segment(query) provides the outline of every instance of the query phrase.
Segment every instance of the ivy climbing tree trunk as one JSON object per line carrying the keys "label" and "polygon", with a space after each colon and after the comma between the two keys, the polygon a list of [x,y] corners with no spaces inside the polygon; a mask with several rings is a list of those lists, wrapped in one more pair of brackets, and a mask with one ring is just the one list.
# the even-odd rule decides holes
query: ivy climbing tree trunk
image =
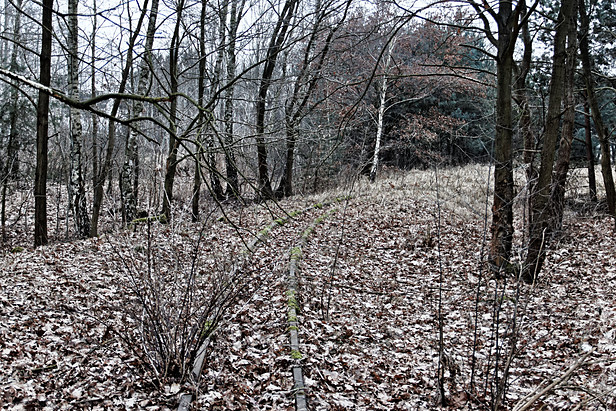
{"label": "ivy climbing tree trunk", "polygon": [[[83,137],[81,117],[81,110],[71,106],[70,110],[71,126],[70,132],[71,142],[71,148],[70,185],[69,189],[71,209],[73,214],[76,232],[78,237],[85,238],[89,236],[90,230],[90,222],[87,210],[86,201],[85,184],[83,172],[82,153],[82,141]],[[74,100],[79,100],[79,67],[78,44],[78,0],[69,0],[68,5],[68,27],[69,31],[68,44],[69,78],[70,95]]]}
{"label": "ivy climbing tree trunk", "polygon": [[[47,219],[47,199],[46,195],[47,183],[48,155],[48,129],[49,107],[49,94],[41,90],[38,94],[37,113],[36,165],[34,195],[35,195],[35,210],[34,223],[35,227],[34,240],[35,247],[48,244]],[[42,0],[42,18],[41,51],[39,55],[40,65],[39,83],[47,88],[50,84],[51,74],[52,30],[53,0]]]}
{"label": "ivy climbing tree trunk", "polygon": [[552,176],[556,146],[558,136],[562,102],[564,93],[566,59],[567,55],[566,42],[571,21],[575,16],[577,8],[576,0],[561,0],[561,5],[557,21],[556,31],[554,39],[554,51],[552,71],[549,92],[548,110],[546,120],[543,146],[541,153],[541,160],[536,187],[532,195],[531,206],[532,220],[530,227],[528,251],[523,268],[522,277],[525,282],[531,283],[535,281],[545,259],[547,246],[549,241],[552,215],[552,208],[550,203],[552,187]]}
{"label": "ivy climbing tree trunk", "polygon": [[[138,151],[137,140],[139,132],[137,124],[133,124],[127,135],[125,149],[125,160],[122,169],[120,180],[123,213],[123,222],[128,223],[135,219],[137,211],[137,185]],[[151,56],[154,39],[159,4],[159,0],[153,0],[151,5],[143,57],[139,66],[138,82],[136,94],[142,96],[146,93],[150,76]],[[134,101],[132,113],[132,118],[135,119],[139,117],[143,110],[143,102],[139,100]]]}

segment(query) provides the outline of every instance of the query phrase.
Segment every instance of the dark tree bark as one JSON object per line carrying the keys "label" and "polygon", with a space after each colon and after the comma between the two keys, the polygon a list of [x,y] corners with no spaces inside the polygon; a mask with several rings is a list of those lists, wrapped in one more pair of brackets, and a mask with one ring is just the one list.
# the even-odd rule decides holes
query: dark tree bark
{"label": "dark tree bark", "polygon": [[258,183],[259,195],[264,199],[271,199],[275,196],[270,183],[267,155],[267,148],[265,140],[265,127],[266,99],[278,57],[290,26],[292,18],[298,5],[298,0],[286,0],[272,34],[268,48],[260,83],[256,107],[256,140],[258,163]]}
{"label": "dark tree bark", "polygon": [[585,101],[584,104],[585,132],[585,137],[588,173],[589,189],[589,198],[591,202],[596,203],[597,201],[597,193],[595,173],[595,158],[592,141],[590,110],[586,97],[584,96]]}
{"label": "dark tree bark", "polygon": [[[216,167],[216,161],[214,153],[215,139],[211,115],[206,118],[205,112],[200,111],[198,115],[198,130],[196,140],[195,172],[193,181],[192,198],[192,221],[197,221],[199,213],[199,200],[204,168],[209,172],[211,185],[208,187],[212,195],[216,200],[222,200],[224,195],[219,173]],[[216,94],[220,86],[222,67],[225,52],[226,24],[229,1],[225,0],[221,6],[219,17],[218,32],[219,45],[214,66],[213,78],[210,84],[210,96]],[[207,56],[205,40],[208,28],[206,24],[206,4],[202,3],[200,22],[199,47],[200,58],[199,63],[198,92],[198,104],[203,108],[206,92],[206,60]],[[217,101],[212,101],[211,111],[215,109]]]}
{"label": "dark tree bark", "polygon": [[[518,67],[514,83],[514,99],[520,110],[519,130],[522,135],[524,146],[523,160],[526,165],[527,191],[530,194],[533,190],[537,179],[536,159],[537,139],[532,126],[532,117],[528,94],[527,79],[531,67],[533,42],[528,27],[528,20],[523,25],[521,31],[521,37],[523,41],[524,48],[522,61]],[[530,224],[530,220],[532,216],[530,212],[530,195],[528,195],[528,219],[527,224]]]}
{"label": "dark tree bark", "polygon": [[[120,182],[123,213],[123,221],[128,224],[135,219],[137,211],[137,206],[138,146],[137,142],[138,134],[137,126],[135,123],[127,134],[125,150],[125,159],[120,178]],[[139,65],[138,80],[136,94],[142,96],[146,94],[150,74],[151,60],[151,56],[158,12],[159,0],[153,0],[151,5],[143,57]],[[136,100],[133,105],[133,110],[131,114],[133,119],[138,118],[141,114],[143,110],[143,102],[140,100]]]}
{"label": "dark tree bark", "polygon": [[496,133],[494,147],[495,172],[494,177],[494,196],[492,214],[490,253],[490,260],[497,267],[501,267],[507,264],[510,258],[514,230],[513,225],[513,200],[514,196],[512,154],[512,138],[513,134],[512,119],[512,75],[514,64],[513,56],[515,45],[520,29],[520,14],[527,9],[524,1],[519,2],[514,10],[510,1],[501,0],[496,20],[498,27],[497,54],[496,58],[497,70]]}
{"label": "dark tree bark", "polygon": [[[513,237],[513,203],[514,195],[512,153],[513,126],[512,121],[512,81],[514,65],[513,56],[517,39],[520,31],[538,4],[538,0],[535,0],[531,7],[527,7],[525,0],[518,1],[514,9],[512,1],[498,0],[498,13],[485,2],[479,3],[473,0],[467,0],[477,13],[483,24],[486,36],[496,49],[496,55],[492,56],[496,62],[497,73],[496,86],[496,129],[494,145],[494,195],[492,211],[491,236],[489,255],[489,260],[494,267],[499,270],[509,264]],[[494,36],[489,18],[493,19],[497,27],[498,37]]]}
{"label": "dark tree bark", "polygon": [[[179,141],[177,138],[177,99],[173,98],[170,103],[169,116],[168,156],[166,162],[166,169],[164,183],[163,207],[162,212],[167,222],[171,221],[171,204],[173,197],[173,191],[175,176],[177,168],[177,157],[179,145]],[[180,39],[180,29],[184,5],[184,0],[180,0],[177,7],[176,14],[176,23],[169,50],[169,70],[170,94],[175,94],[178,90],[178,66]],[[203,76],[202,72],[199,76]]]}
{"label": "dark tree bark", "polygon": [[[48,128],[49,106],[49,94],[43,91],[39,91],[38,95],[37,112],[37,119],[36,168],[34,194],[35,196],[35,224],[34,243],[35,247],[48,244],[47,219],[47,199],[46,195],[47,183],[48,155]],[[52,22],[53,0],[42,0],[42,27],[40,61],[40,71],[39,80],[40,84],[47,87],[50,85],[51,75],[52,31]]]}
{"label": "dark tree bark", "polygon": [[350,4],[350,0],[344,6],[343,14],[339,21],[334,26],[330,28],[321,48],[314,53],[318,39],[321,35],[325,25],[332,23],[326,18],[331,14],[331,10],[325,7],[321,9],[322,3],[317,3],[316,17],[304,53],[302,63],[295,82],[293,92],[285,107],[286,151],[286,159],[281,181],[276,191],[276,197],[285,197],[293,195],[293,178],[295,149],[297,140],[299,136],[299,128],[302,118],[311,110],[307,106],[321,76],[321,71],[329,52],[335,34],[345,21]]}
{"label": "dark tree bark", "polygon": [[545,259],[547,246],[549,241],[552,212],[550,205],[552,176],[556,146],[558,135],[565,81],[565,70],[567,53],[566,44],[570,21],[575,16],[576,0],[562,0],[557,22],[556,32],[554,42],[554,51],[552,72],[550,84],[548,108],[545,127],[544,140],[541,155],[541,162],[539,170],[537,184],[532,194],[531,204],[532,222],[530,227],[528,251],[523,268],[522,277],[525,282],[531,283],[535,281]]}
{"label": "dark tree bark", "polygon": [[[98,236],[98,224],[104,191],[104,184],[110,172],[115,145],[116,123],[111,119],[108,126],[107,149],[106,147],[105,158],[100,169],[100,173],[94,175],[94,191],[90,236]],[[134,32],[130,38],[128,48],[132,52],[128,52],[117,93],[121,94],[125,92],[127,82],[134,62],[133,53],[134,46],[140,34],[143,23],[147,12],[148,0],[145,0],[142,11]],[[122,99],[115,99],[109,117],[113,118],[117,115]]]}
{"label": "dark tree bark", "polygon": [[223,117],[224,123],[225,160],[227,185],[225,194],[227,198],[239,198],[241,195],[239,184],[238,172],[235,155],[234,144],[234,86],[233,81],[236,74],[236,48],[237,32],[242,15],[245,2],[244,0],[238,5],[238,0],[231,0],[231,8],[229,24],[229,33],[227,53],[227,71],[226,73],[228,86],[225,91],[224,100],[224,113]]}
{"label": "dark tree bark", "polygon": [[591,111],[600,145],[601,153],[601,167],[606,194],[608,208],[610,215],[615,216],[616,210],[616,191],[611,166],[611,157],[608,131],[603,121],[595,91],[594,79],[592,71],[592,66],[589,48],[589,31],[590,21],[586,7],[585,0],[579,0],[580,30],[580,55],[582,63],[587,98]]}
{"label": "dark tree bark", "polygon": [[[97,59],[96,54],[97,52],[96,47],[97,15],[97,4],[95,0],[93,3],[93,24],[92,35],[90,39],[91,45],[90,52],[91,50],[91,70],[90,74],[91,80],[91,98],[96,98],[96,63]],[[99,162],[98,129],[98,116],[95,112],[91,114],[92,128],[92,166],[93,186],[96,186],[97,181],[99,174]],[[91,222],[90,231],[91,236],[92,224]]]}
{"label": "dark tree bark", "polygon": [[[9,101],[9,136],[7,144],[5,161],[2,173],[1,214],[2,238],[3,242],[7,240],[6,225],[6,201],[8,186],[11,180],[15,178],[19,170],[18,154],[20,145],[19,140],[17,123],[19,115],[18,108],[19,100],[17,87],[11,87]],[[12,35],[13,41],[10,58],[10,70],[16,74],[18,71],[18,46],[20,39],[20,28],[22,0],[16,0]]]}
{"label": "dark tree bark", "polygon": [[[200,118],[201,130],[207,130],[207,142],[206,159],[211,183],[210,190],[213,197],[218,200],[224,199],[224,194],[219,173],[216,166],[215,148],[216,144],[216,132],[214,129],[213,119],[204,117],[202,111]],[[219,31],[218,35],[219,43],[218,51],[214,66],[213,80],[211,86],[211,95],[218,92],[221,86],[222,78],[222,68],[225,54],[226,38],[226,28],[229,0],[225,0],[222,5],[219,22]],[[204,89],[205,85],[203,81],[200,86],[203,88],[200,92],[203,100]],[[213,107],[217,107],[218,97],[217,96]],[[204,57],[205,55],[205,47],[203,42]],[[201,33],[204,36],[205,27]],[[202,77],[202,81],[206,80]]]}
{"label": "dark tree bark", "polygon": [[567,49],[565,73],[565,85],[564,108],[565,110],[563,118],[562,132],[559,145],[557,161],[555,166],[552,199],[552,203],[554,218],[551,230],[560,230],[562,227],[564,208],[564,201],[567,176],[570,166],[570,158],[575,125],[575,73],[577,61],[577,14],[575,10],[569,21],[569,30],[567,40],[568,44]]}

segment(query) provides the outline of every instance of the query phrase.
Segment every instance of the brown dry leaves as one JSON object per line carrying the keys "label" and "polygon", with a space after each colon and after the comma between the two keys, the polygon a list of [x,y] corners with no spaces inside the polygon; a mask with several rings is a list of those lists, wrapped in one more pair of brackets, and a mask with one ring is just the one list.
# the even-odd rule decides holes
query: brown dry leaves
{"label": "brown dry leaves", "polygon": [[[513,341],[511,331],[514,313],[519,330],[506,399],[508,409],[544,382],[556,378],[591,346],[596,351],[571,379],[535,404],[550,409],[613,409],[616,405],[616,249],[611,220],[600,215],[584,216],[568,213],[563,234],[549,258],[537,286],[518,288],[514,280],[496,282],[480,269],[485,223],[474,212],[461,217],[450,204],[441,208],[439,229],[436,202],[412,194],[419,188],[399,178],[379,183],[379,189],[364,189],[316,229],[303,252],[300,275],[300,343],[309,404],[313,410],[380,409],[418,410],[435,408],[438,341],[439,276],[443,271],[442,297],[447,391],[452,409],[463,407],[470,384],[474,341],[476,349],[473,381],[477,398],[466,407],[480,409],[489,399],[494,377],[497,345],[500,349],[499,368]],[[117,250],[129,253],[143,241],[142,232],[63,244],[3,256],[0,283],[0,403],[3,408],[92,409],[155,409],[176,407],[180,388],[170,381],[158,389],[155,378],[139,360],[138,347],[130,347],[118,336],[134,327],[121,305],[130,299]],[[285,276],[290,251],[311,221],[328,210],[314,210],[284,226],[275,228],[268,243],[258,248],[246,273],[246,292],[215,333],[213,351],[198,386],[195,407],[202,409],[293,409],[291,364],[286,317],[287,302]],[[240,236],[227,223],[215,222],[208,229],[202,248],[204,270],[241,251]],[[155,240],[169,245],[167,259],[175,259],[194,242],[197,226],[158,227]],[[229,210],[231,218],[253,233],[273,219],[265,209]],[[289,211],[303,208],[309,200],[291,200],[283,206]]]}

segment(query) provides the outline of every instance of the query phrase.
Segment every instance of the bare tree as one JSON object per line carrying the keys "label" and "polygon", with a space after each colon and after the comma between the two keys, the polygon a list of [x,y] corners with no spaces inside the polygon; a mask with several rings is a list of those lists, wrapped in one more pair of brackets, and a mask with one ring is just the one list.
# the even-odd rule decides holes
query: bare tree
{"label": "bare tree", "polygon": [[377,118],[377,129],[376,138],[371,170],[369,176],[370,181],[373,182],[376,180],[376,176],[379,164],[379,158],[381,147],[381,142],[383,134],[384,124],[384,119],[386,108],[387,100],[386,100],[388,84],[388,71],[391,64],[392,54],[395,43],[395,38],[393,38],[389,44],[383,65],[384,71],[381,76],[381,80],[379,94],[379,102]]}
{"label": "bare tree", "polygon": [[[471,4],[478,14],[484,25],[484,31],[488,39],[496,48],[497,53],[493,57],[496,62],[497,73],[496,132],[494,147],[495,170],[494,175],[494,196],[492,212],[490,255],[491,262],[497,267],[502,267],[509,262],[514,231],[513,224],[513,205],[514,191],[513,180],[512,147],[513,128],[512,119],[512,78],[514,63],[513,56],[517,39],[521,29],[530,15],[538,4],[538,0],[528,9],[525,0],[519,1],[513,8],[513,2],[506,0],[498,0],[498,12],[486,3],[479,4],[473,0],[469,0]],[[493,35],[489,17],[495,22],[498,32],[498,39]]]}
{"label": "bare tree", "polygon": [[601,167],[606,193],[608,208],[610,215],[616,215],[616,190],[612,172],[609,139],[609,134],[603,120],[596,95],[594,75],[592,71],[592,66],[589,48],[589,34],[590,20],[585,0],[579,0],[580,30],[579,43],[580,41],[580,55],[582,63],[584,80],[585,81],[586,95],[599,140],[601,155]]}
{"label": "bare tree", "polygon": [[[109,118],[107,142],[105,157],[99,172],[94,174],[94,189],[92,215],[90,236],[98,236],[98,222],[103,198],[105,181],[110,173],[113,154],[115,146],[116,124],[115,120],[123,98],[116,97],[108,117]],[[128,47],[129,52],[126,58],[118,88],[117,94],[121,96],[125,91],[134,60],[133,53],[134,47],[140,34],[143,23],[147,13],[148,0],[144,0],[142,12],[138,20],[136,27],[130,37]],[[97,152],[94,152],[93,156],[97,156]]]}
{"label": "bare tree", "polygon": [[577,13],[573,14],[570,19],[569,26],[569,31],[567,39],[567,50],[565,72],[564,113],[562,124],[562,131],[559,144],[557,161],[554,170],[552,200],[553,213],[554,215],[551,229],[558,230],[562,228],[564,209],[566,182],[569,169],[575,125],[575,73],[577,61],[577,53],[578,49],[577,36]]}
{"label": "bare tree", "polygon": [[585,140],[587,163],[589,187],[589,198],[591,202],[596,203],[597,201],[597,193],[595,173],[595,159],[592,140],[591,127],[590,108],[585,93],[584,96],[584,103],[585,135]]}
{"label": "bare tree", "polygon": [[267,155],[267,147],[265,141],[265,127],[266,101],[269,88],[271,84],[278,57],[291,25],[291,21],[299,4],[298,0],[286,0],[277,22],[271,35],[260,81],[256,107],[256,133],[255,137],[256,141],[258,162],[258,183],[259,195],[265,199],[270,199],[274,197],[269,174]]}
{"label": "bare tree", "polygon": [[[293,86],[293,91],[285,106],[286,158],[282,177],[275,194],[280,197],[293,195],[293,180],[295,148],[299,133],[300,124],[305,115],[314,108],[315,104],[309,107],[309,102],[317,88],[317,84],[321,77],[321,73],[336,33],[344,23],[350,6],[350,1],[341,4],[342,8],[342,14],[339,20],[333,25],[332,14],[336,12],[337,8],[333,1],[324,3],[318,1],[315,6],[315,17],[310,34],[303,53],[303,58]],[[319,41],[325,29],[327,34],[323,40]]]}
{"label": "bare tree", "polygon": [[[46,245],[48,242],[47,223],[47,182],[48,160],[48,129],[49,107],[49,95],[46,91],[39,90],[37,108],[37,142],[36,146],[37,150],[36,167],[34,188],[35,202],[35,222],[34,245],[37,246]],[[42,86],[49,87],[51,80],[52,27],[53,5],[53,0],[42,0],[42,19],[41,50],[39,55],[40,63],[40,68],[39,81]]]}
{"label": "bare tree", "polygon": [[226,79],[227,83],[224,98],[224,112],[223,116],[224,126],[226,175],[227,182],[226,195],[227,199],[233,197],[239,198],[241,194],[240,190],[234,143],[234,92],[235,88],[234,81],[236,74],[237,59],[236,52],[237,34],[245,4],[245,0],[231,0],[231,8],[229,20],[229,28],[227,52]]}
{"label": "bare tree", "polygon": [[[163,207],[162,211],[167,221],[170,221],[171,215],[171,204],[173,196],[173,190],[174,182],[177,166],[177,157],[179,145],[179,141],[177,137],[177,98],[172,98],[170,105],[169,116],[168,153],[164,183]],[[180,0],[177,5],[176,14],[176,22],[169,49],[169,70],[170,94],[178,93],[178,65],[180,42],[180,31],[182,16],[184,9],[184,0]]]}
{"label": "bare tree", "polygon": [[[10,87],[9,108],[9,136],[6,149],[6,154],[4,166],[2,172],[1,214],[2,236],[3,241],[7,240],[6,227],[6,201],[8,186],[11,179],[15,177],[19,169],[18,155],[19,147],[18,125],[17,123],[19,115],[18,109],[19,97],[17,86]],[[9,66],[11,71],[18,72],[18,47],[20,40],[21,6],[23,0],[15,0],[15,10],[13,23],[12,42]]]}
{"label": "bare tree", "polygon": [[[139,133],[137,125],[133,125],[130,129],[127,135],[125,149],[125,159],[120,178],[121,192],[123,211],[123,220],[126,224],[130,222],[135,218],[137,211],[137,184],[138,150],[137,141]],[[152,51],[159,5],[159,0],[153,0],[151,5],[143,56],[139,67],[138,81],[136,93],[139,96],[145,96],[150,76]],[[134,100],[131,116],[135,119],[140,117],[144,108],[142,100]]]}
{"label": "bare tree", "polygon": [[567,54],[566,41],[570,25],[577,12],[577,0],[562,0],[557,22],[556,31],[554,39],[554,54],[550,85],[548,109],[547,113],[543,145],[541,153],[541,162],[539,170],[537,183],[532,195],[532,204],[531,211],[532,215],[530,227],[528,251],[523,268],[522,277],[526,282],[531,283],[535,281],[545,259],[547,246],[550,234],[550,225],[552,214],[552,209],[550,205],[552,185],[552,174],[561,113],[561,106],[564,94],[566,58]]}
{"label": "bare tree", "polygon": [[[70,183],[69,190],[71,207],[75,222],[75,226],[78,236],[84,238],[89,236],[90,230],[90,222],[86,206],[85,182],[84,180],[82,158],[82,140],[83,138],[81,116],[81,110],[75,107],[70,108],[71,125],[70,129],[71,149]],[[80,87],[79,80],[78,29],[78,0],[68,0],[68,51],[69,73],[69,95],[74,99],[78,100]]]}

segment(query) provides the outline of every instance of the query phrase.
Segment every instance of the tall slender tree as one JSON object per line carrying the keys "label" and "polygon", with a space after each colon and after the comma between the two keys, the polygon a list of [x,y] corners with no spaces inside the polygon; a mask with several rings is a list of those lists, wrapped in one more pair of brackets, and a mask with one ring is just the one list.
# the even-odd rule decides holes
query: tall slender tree
{"label": "tall slender tree", "polygon": [[[94,182],[94,190],[90,236],[98,236],[98,222],[103,198],[105,181],[110,173],[115,146],[116,126],[114,119],[117,116],[122,98],[115,98],[109,116],[107,142],[104,160],[101,165],[99,173],[95,174],[93,178]],[[125,92],[128,79],[133,67],[134,57],[133,51],[136,43],[141,33],[141,28],[147,14],[149,0],[145,0],[143,4],[143,8],[135,28],[129,39],[128,48],[129,52],[127,55],[118,87],[117,93],[121,95]],[[93,155],[97,155],[96,151]]]}
{"label": "tall slender tree", "polygon": [[245,4],[245,0],[231,0],[231,7],[229,21],[229,28],[227,52],[226,77],[227,86],[224,93],[224,112],[223,116],[224,126],[225,160],[227,185],[225,194],[227,198],[239,198],[241,194],[240,189],[238,171],[236,160],[234,137],[234,113],[235,109],[234,98],[235,85],[234,80],[236,75],[237,63],[236,48],[238,28],[242,17]]}
{"label": "tall slender tree", "polygon": [[580,54],[583,70],[583,75],[585,83],[587,101],[591,111],[599,141],[601,154],[601,168],[606,194],[608,209],[610,215],[616,216],[616,189],[613,176],[611,164],[611,157],[608,131],[603,119],[596,94],[594,74],[592,68],[592,64],[589,46],[589,40],[590,18],[585,0],[579,0],[580,34],[579,32]]}
{"label": "tall slender tree", "polygon": [[[75,223],[75,228],[78,236],[84,238],[90,235],[90,222],[87,210],[86,203],[85,183],[83,173],[82,150],[83,129],[81,119],[81,110],[75,107],[70,108],[71,125],[70,129],[71,151],[70,157],[71,161],[70,170],[69,190],[71,207]],[[69,79],[70,96],[75,100],[79,100],[80,88],[79,78],[78,23],[78,0],[68,0],[68,45]]]}
{"label": "tall slender tree", "polygon": [[565,73],[564,112],[562,123],[562,131],[558,151],[557,161],[554,170],[552,195],[553,219],[551,229],[556,230],[560,230],[562,226],[564,210],[565,194],[567,176],[570,166],[570,160],[575,129],[575,74],[577,62],[578,43],[577,40],[577,11],[570,17],[569,26],[569,30],[567,38],[567,49]]}
{"label": "tall slender tree", "polygon": [[[351,1],[347,1],[338,5],[332,1],[325,2],[317,1],[315,5],[314,19],[308,40],[304,49],[302,61],[296,74],[292,92],[285,105],[286,158],[284,165],[283,174],[276,192],[277,197],[289,196],[293,195],[293,179],[295,152],[296,143],[299,136],[299,129],[301,121],[308,112],[314,109],[315,103],[310,107],[309,103],[317,88],[318,83],[322,78],[322,70],[329,53],[337,32],[345,22]],[[338,12],[338,7],[341,7],[341,13],[337,22],[333,18],[334,13]]]}
{"label": "tall slender tree", "polygon": [[595,158],[592,139],[590,109],[587,98],[584,93],[584,114],[585,144],[588,174],[589,188],[589,198],[591,202],[596,203],[597,201],[597,192],[595,172]]}
{"label": "tall slender tree", "polygon": [[393,38],[390,43],[383,64],[383,72],[381,75],[379,94],[379,100],[377,116],[377,129],[371,169],[370,171],[369,178],[371,182],[375,182],[379,164],[379,159],[381,148],[381,144],[384,128],[384,121],[387,102],[388,77],[389,75],[388,71],[391,64],[393,49],[395,45],[395,38]]}
{"label": "tall slender tree", "polygon": [[299,1],[297,0],[286,0],[278,19],[272,32],[264,61],[262,74],[260,80],[256,106],[256,135],[255,135],[257,150],[258,172],[258,183],[259,195],[264,199],[270,199],[274,197],[269,174],[267,147],[265,140],[265,121],[267,97],[278,58],[291,26],[291,21],[295,14]]}
{"label": "tall slender tree", "polygon": [[[37,113],[37,120],[36,167],[34,188],[35,202],[35,222],[34,245],[39,246],[48,244],[47,219],[47,182],[48,160],[48,133],[49,111],[49,94],[41,89],[38,94]],[[39,82],[42,86],[47,87],[51,84],[51,70],[53,7],[53,0],[42,0],[41,50],[39,56],[40,65]]]}
{"label": "tall slender tree", "polygon": [[[9,136],[6,149],[6,154],[4,166],[2,172],[1,214],[2,236],[2,240],[6,241],[7,237],[6,228],[6,205],[7,193],[10,180],[14,178],[19,170],[19,163],[18,159],[19,145],[18,125],[19,111],[18,107],[19,101],[18,87],[11,87],[9,101]],[[10,70],[15,73],[19,72],[18,61],[18,47],[20,42],[21,16],[21,10],[22,0],[15,0],[15,11],[13,17],[12,43],[11,47],[10,62]]]}
{"label": "tall slender tree", "polygon": [[[170,103],[169,116],[168,152],[164,182],[163,211],[166,221],[170,221],[171,215],[171,206],[175,176],[177,167],[177,158],[180,141],[177,137],[177,106],[178,102],[176,98],[172,98]],[[178,92],[178,66],[180,43],[181,38],[180,31],[185,0],[181,0],[177,3],[176,14],[176,22],[169,49],[169,75],[170,93],[174,94]]]}
{"label": "tall slender tree", "polygon": [[[486,2],[480,3],[470,0],[471,4],[478,14],[483,23],[484,31],[488,39],[496,48],[496,55],[492,56],[496,62],[497,75],[496,94],[496,134],[494,144],[494,160],[495,164],[494,179],[494,191],[492,213],[490,253],[490,260],[498,269],[509,263],[514,230],[513,225],[513,202],[514,196],[512,150],[513,125],[512,120],[512,79],[514,64],[513,57],[516,43],[521,29],[538,4],[537,0],[528,8],[525,0],[518,1],[514,8],[511,0],[499,0],[497,12]],[[496,23],[498,37],[493,36],[490,18]]]}
{"label": "tall slender tree", "polygon": [[544,261],[551,231],[552,208],[550,203],[552,191],[552,175],[554,163],[556,144],[560,128],[561,106],[564,94],[565,82],[565,71],[567,55],[566,41],[571,21],[575,16],[577,8],[577,0],[561,0],[554,40],[554,52],[549,94],[549,98],[539,172],[537,183],[532,195],[531,219],[528,250],[521,277],[530,284],[535,281]]}
{"label": "tall slender tree", "polygon": [[[527,192],[532,192],[536,182],[537,173],[536,162],[536,151],[538,143],[536,135],[533,129],[531,108],[527,80],[532,64],[533,38],[530,34],[528,19],[522,24],[521,37],[523,44],[522,60],[515,68],[516,73],[514,83],[513,97],[519,109],[519,131],[522,136],[524,147],[523,160],[526,165]],[[531,196],[528,194],[528,210],[530,210],[530,202]],[[529,211],[527,216],[529,221],[532,215]]]}
{"label": "tall slender tree", "polygon": [[[125,149],[125,160],[122,168],[120,180],[123,211],[123,219],[127,224],[135,218],[137,210],[137,185],[138,147],[137,143],[139,132],[137,124],[133,124],[127,135]],[[159,4],[159,0],[152,0],[143,54],[139,67],[136,94],[143,97],[146,94],[150,76],[152,53],[158,13]],[[140,117],[144,109],[142,101],[138,99],[134,101],[131,115],[134,120]]]}

